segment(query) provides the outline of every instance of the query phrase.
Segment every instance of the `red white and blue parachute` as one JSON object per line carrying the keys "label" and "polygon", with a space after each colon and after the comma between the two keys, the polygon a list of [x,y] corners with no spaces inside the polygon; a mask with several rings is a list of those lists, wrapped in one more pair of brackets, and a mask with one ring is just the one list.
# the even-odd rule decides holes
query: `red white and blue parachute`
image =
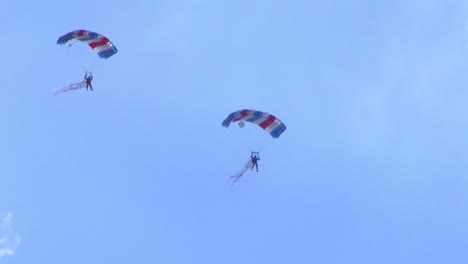
{"label": "red white and blue parachute", "polygon": [[57,44],[63,45],[67,43],[68,41],[72,40],[76,40],[81,41],[87,44],[98,54],[100,58],[106,59],[117,53],[117,49],[111,41],[106,37],[97,33],[86,30],[77,30],[68,33],[62,36],[57,40]]}
{"label": "red white and blue parachute", "polygon": [[244,121],[249,122],[255,124],[259,126],[270,134],[274,138],[278,138],[286,129],[285,124],[275,116],[264,112],[253,110],[243,109],[245,110],[240,110],[229,114],[227,118],[222,122],[222,126],[229,127],[231,123],[239,121]]}

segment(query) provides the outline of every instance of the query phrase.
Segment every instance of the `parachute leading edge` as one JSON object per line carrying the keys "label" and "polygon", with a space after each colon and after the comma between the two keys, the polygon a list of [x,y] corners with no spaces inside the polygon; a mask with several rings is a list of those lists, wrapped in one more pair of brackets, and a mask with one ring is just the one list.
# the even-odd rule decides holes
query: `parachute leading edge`
{"label": "parachute leading edge", "polygon": [[68,33],[62,36],[57,40],[57,44],[62,45],[66,44],[69,40],[78,40],[83,42],[87,44],[98,54],[100,58],[106,59],[117,53],[117,49],[114,45],[108,38],[97,33],[86,30],[77,30]]}
{"label": "parachute leading edge", "polygon": [[244,110],[237,111],[232,113],[222,122],[222,126],[227,128],[231,123],[239,121],[246,121],[255,124],[259,126],[270,134],[273,138],[277,138],[286,130],[286,126],[278,118],[273,115],[264,112],[253,110],[244,109]]}

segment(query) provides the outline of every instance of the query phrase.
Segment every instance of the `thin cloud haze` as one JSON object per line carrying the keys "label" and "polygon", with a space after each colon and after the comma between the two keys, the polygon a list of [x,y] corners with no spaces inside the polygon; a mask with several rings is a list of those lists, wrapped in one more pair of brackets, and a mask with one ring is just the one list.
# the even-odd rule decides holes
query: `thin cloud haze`
{"label": "thin cloud haze", "polygon": [[13,214],[10,212],[2,219],[0,227],[0,261],[2,260],[4,256],[13,255],[14,255],[16,249],[19,244],[20,244],[21,240],[20,236],[13,230],[12,226]]}

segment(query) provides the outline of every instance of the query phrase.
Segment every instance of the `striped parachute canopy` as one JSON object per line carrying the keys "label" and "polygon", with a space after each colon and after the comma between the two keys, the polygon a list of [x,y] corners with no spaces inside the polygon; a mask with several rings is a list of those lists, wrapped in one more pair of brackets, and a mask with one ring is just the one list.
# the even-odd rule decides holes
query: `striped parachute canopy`
{"label": "striped parachute canopy", "polygon": [[244,121],[249,122],[255,124],[259,126],[270,134],[273,138],[277,138],[286,130],[286,126],[277,118],[273,115],[264,112],[253,110],[249,110],[245,109],[231,113],[222,123],[222,127],[223,126],[227,128],[231,123],[239,121]]}
{"label": "striped parachute canopy", "polygon": [[63,45],[71,40],[78,40],[86,43],[98,54],[100,58],[106,59],[117,53],[117,48],[113,44],[108,38],[97,33],[86,30],[77,30],[68,33],[62,36],[57,40],[57,44]]}

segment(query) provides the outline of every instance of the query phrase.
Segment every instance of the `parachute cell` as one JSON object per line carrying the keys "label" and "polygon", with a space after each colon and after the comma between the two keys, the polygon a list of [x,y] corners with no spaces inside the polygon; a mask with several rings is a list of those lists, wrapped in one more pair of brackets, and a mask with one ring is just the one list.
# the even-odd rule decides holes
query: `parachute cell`
{"label": "parachute cell", "polygon": [[286,130],[286,126],[279,119],[273,115],[264,112],[253,110],[244,109],[244,110],[237,111],[232,113],[222,122],[222,126],[227,127],[232,123],[239,121],[244,121],[249,122],[255,124],[259,126],[270,134],[273,138],[277,138]]}
{"label": "parachute cell", "polygon": [[68,33],[62,36],[57,40],[57,44],[62,45],[66,44],[69,40],[76,40],[81,41],[87,44],[98,54],[100,58],[106,59],[117,53],[117,49],[110,40],[106,37],[97,33],[86,30],[77,30]]}

